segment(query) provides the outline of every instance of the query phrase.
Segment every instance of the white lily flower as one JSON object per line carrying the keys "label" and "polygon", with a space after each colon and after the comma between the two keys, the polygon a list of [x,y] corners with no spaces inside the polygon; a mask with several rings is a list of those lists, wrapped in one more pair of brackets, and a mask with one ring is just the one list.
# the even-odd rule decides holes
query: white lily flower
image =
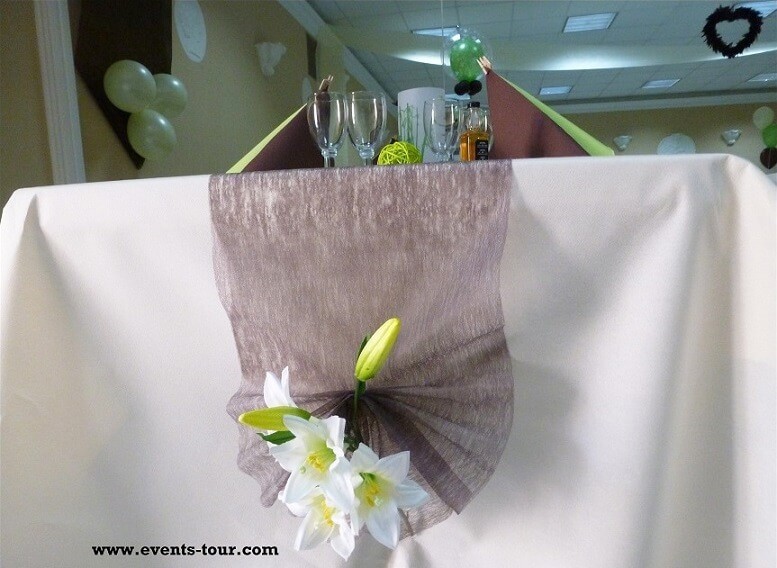
{"label": "white lily flower", "polygon": [[[309,549],[328,541],[332,547],[343,559],[347,560],[355,547],[355,536],[352,528],[346,517],[346,512],[335,505],[321,490],[317,489],[301,501],[285,503],[292,513],[304,519],[298,530],[295,540],[295,550]],[[286,502],[285,491],[278,496],[281,501]]]}
{"label": "white lily flower", "polygon": [[289,379],[289,369],[287,365],[282,371],[280,381],[274,373],[267,371],[263,391],[265,404],[268,408],[277,406],[288,407],[298,407],[290,396]]}
{"label": "white lily flower", "polygon": [[406,509],[418,506],[425,502],[429,496],[417,483],[407,478],[409,470],[409,452],[405,451],[381,459],[367,446],[361,443],[351,458],[352,480],[355,492],[356,501],[351,513],[351,519],[355,535],[365,523],[371,535],[379,542],[389,548],[394,549],[398,543],[400,519],[398,508]]}
{"label": "white lily flower", "polygon": [[278,462],[282,468],[291,473],[283,492],[286,504],[300,501],[308,496],[319,486],[330,501],[343,510],[349,510],[353,507],[354,497],[350,465],[345,457],[343,447],[345,420],[339,417],[334,416],[321,420],[311,416],[308,420],[292,415],[287,415],[282,419],[285,425],[295,438],[283,444],[270,447],[269,452]]}

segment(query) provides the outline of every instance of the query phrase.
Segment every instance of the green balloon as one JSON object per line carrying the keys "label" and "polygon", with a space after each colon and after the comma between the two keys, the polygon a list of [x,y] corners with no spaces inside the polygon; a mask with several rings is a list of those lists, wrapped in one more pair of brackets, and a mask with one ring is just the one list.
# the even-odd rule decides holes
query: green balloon
{"label": "green balloon", "polygon": [[773,148],[777,147],[777,123],[772,123],[764,128],[762,131],[762,137],[765,144],[767,148]]}
{"label": "green balloon", "polygon": [[469,36],[465,36],[453,43],[450,50],[450,63],[451,69],[455,77],[460,81],[473,81],[482,75],[482,71],[476,59],[484,55],[483,45],[480,40]]}
{"label": "green balloon", "polygon": [[155,110],[162,114],[168,118],[174,118],[182,113],[187,103],[188,97],[187,91],[183,83],[175,76],[168,74],[154,74],[154,78],[156,85],[156,97],[149,106],[150,109]]}
{"label": "green balloon", "polygon": [[167,156],[173,149],[177,142],[175,130],[169,120],[159,112],[149,109],[145,109],[139,112],[131,114],[127,126],[128,137],[131,145],[139,155],[150,160],[160,160]]}
{"label": "green balloon", "polygon": [[132,113],[141,111],[153,101],[156,95],[156,84],[153,76],[147,68],[136,61],[128,60],[122,60],[114,63],[108,68],[104,76],[103,85],[109,100],[119,109]]}

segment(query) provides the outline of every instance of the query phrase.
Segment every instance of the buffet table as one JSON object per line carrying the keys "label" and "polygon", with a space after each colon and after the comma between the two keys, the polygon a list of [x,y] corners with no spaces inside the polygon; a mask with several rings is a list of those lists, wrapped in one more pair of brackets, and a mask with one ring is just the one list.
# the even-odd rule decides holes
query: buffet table
{"label": "buffet table", "polygon": [[[749,163],[728,155],[514,160],[507,239],[501,263],[501,296],[514,379],[515,405],[512,432],[494,476],[463,512],[388,550],[366,535],[360,537],[347,566],[438,567],[771,567],[775,565],[775,471],[777,436],[775,353],[775,185]],[[296,553],[292,546],[298,522],[278,503],[268,509],[259,505],[259,486],[236,466],[238,428],[225,409],[242,376],[233,334],[214,282],[208,175],[28,189],[15,191],[2,216],[2,359],[0,391],[1,562],[8,567],[167,566],[346,566],[329,547]],[[124,552],[94,547],[133,546]]]}

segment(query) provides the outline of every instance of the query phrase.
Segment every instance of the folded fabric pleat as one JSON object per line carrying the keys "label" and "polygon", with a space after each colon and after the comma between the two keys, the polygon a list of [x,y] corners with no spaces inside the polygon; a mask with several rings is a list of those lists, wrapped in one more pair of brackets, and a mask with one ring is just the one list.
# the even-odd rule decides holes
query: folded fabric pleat
{"label": "folded fabric pleat", "polygon": [[504,159],[581,156],[606,156],[614,154],[613,150],[599,141],[566,118],[522,89],[506,80],[491,70],[486,76],[488,99],[494,134],[494,144],[488,156],[492,159]]}
{"label": "folded fabric pleat", "polygon": [[280,170],[302,168],[314,168],[322,166],[322,157],[316,145],[309,134],[305,104],[285,120],[236,163],[227,173]]}
{"label": "folded fabric pleat", "polygon": [[[460,512],[491,477],[507,441],[513,414],[513,381],[503,328],[498,271],[505,240],[511,172],[508,160],[483,163],[304,170],[213,176],[210,183],[216,283],[233,328],[243,375],[240,387],[227,405],[232,417],[262,406],[265,372],[291,367],[291,395],[299,406],[322,418],[333,414],[350,418],[356,349],[364,336],[390,317],[399,317],[404,325],[394,350],[382,372],[368,383],[358,420],[364,440],[380,457],[409,449],[412,477],[433,497],[422,507],[409,511],[402,535],[406,536],[445,519],[452,511]],[[260,481],[263,505],[272,505],[288,476],[274,461],[259,435],[240,425],[239,467]]]}

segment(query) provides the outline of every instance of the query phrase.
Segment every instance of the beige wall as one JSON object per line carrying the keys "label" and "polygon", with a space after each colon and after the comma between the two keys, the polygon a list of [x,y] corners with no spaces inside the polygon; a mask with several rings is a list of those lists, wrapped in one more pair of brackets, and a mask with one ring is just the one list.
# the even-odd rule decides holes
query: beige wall
{"label": "beige wall", "polygon": [[33,2],[1,1],[0,6],[0,125],[0,206],[4,206],[13,191],[20,188],[53,184],[47,135],[45,111],[35,29],[34,9]]}
{"label": "beige wall", "polygon": [[[137,171],[81,81],[78,86],[87,179],[91,181],[140,177],[155,177],[224,172],[301,104],[302,80],[307,74],[305,32],[277,2],[230,2],[200,0],[207,31],[207,50],[202,62],[191,61],[183,51],[174,29],[172,73],[183,81],[189,94],[189,104],[182,114],[172,120],[178,139],[177,147],[168,157],[159,161],[148,161]],[[272,77],[262,75],[254,44],[263,41],[283,43],[288,49]]]}
{"label": "beige wall", "polygon": [[[758,158],[765,147],[760,133],[752,123],[753,112],[763,104],[715,106],[687,108],[579,114],[565,114],[569,119],[604,143],[615,149],[612,139],[616,136],[624,134],[634,136],[626,151],[616,155],[655,154],[660,141],[670,134],[679,132],[690,136],[695,142],[697,153],[730,153],[751,161],[765,171]],[[742,134],[738,142],[729,148],[720,137],[722,132],[732,128],[740,129]],[[776,110],[777,105],[769,105]]]}

